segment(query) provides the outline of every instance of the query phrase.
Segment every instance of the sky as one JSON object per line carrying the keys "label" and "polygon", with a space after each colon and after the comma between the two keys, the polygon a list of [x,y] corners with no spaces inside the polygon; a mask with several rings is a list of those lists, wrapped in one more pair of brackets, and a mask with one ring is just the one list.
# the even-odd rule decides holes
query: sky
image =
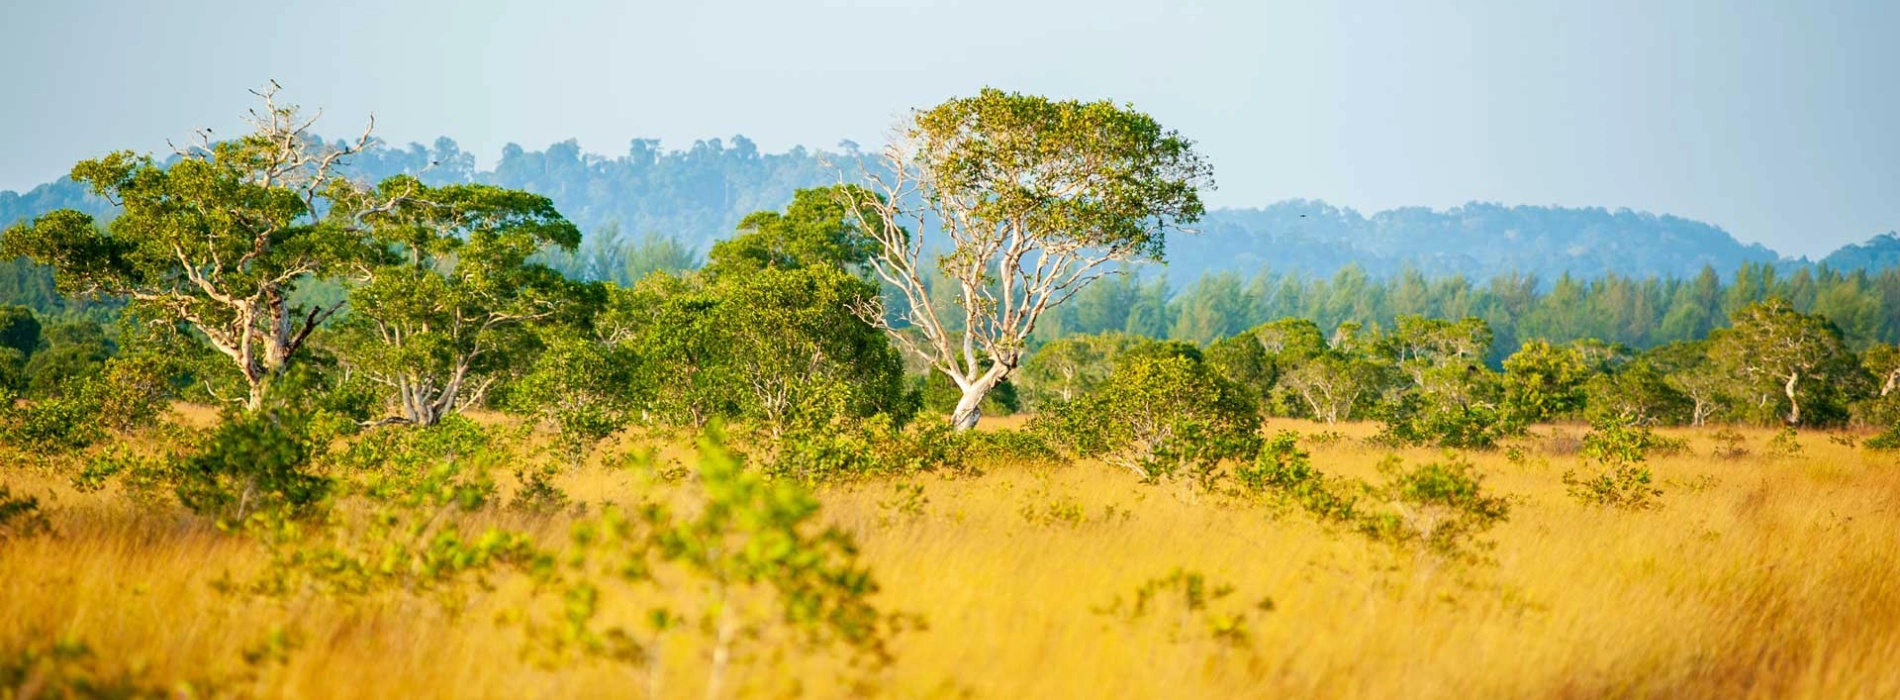
{"label": "sky", "polygon": [[1703,220],[1786,254],[1815,256],[1900,226],[1900,6],[1892,0],[1388,1],[1320,2],[1107,0],[1061,3],[1026,0],[831,0],[358,2],[8,0],[0,15],[0,189],[23,190],[62,175],[77,161],[117,149],[160,151],[200,127],[237,134],[253,88],[276,79],[290,102],[324,110],[322,133],[355,134],[373,112],[379,136],[396,144],[448,135],[489,164],[510,141],[534,150],[573,137],[590,151],[618,155],[638,136],[680,149],[699,139],[744,134],[765,150],[832,147],[844,139],[875,146],[906,111],[991,86],[1046,95],[1130,103],[1197,142],[1214,166],[1219,189],[1205,196],[1215,206],[1258,206],[1289,198],[1319,199],[1368,212],[1402,206],[1452,207],[1469,201],[1637,209]]}

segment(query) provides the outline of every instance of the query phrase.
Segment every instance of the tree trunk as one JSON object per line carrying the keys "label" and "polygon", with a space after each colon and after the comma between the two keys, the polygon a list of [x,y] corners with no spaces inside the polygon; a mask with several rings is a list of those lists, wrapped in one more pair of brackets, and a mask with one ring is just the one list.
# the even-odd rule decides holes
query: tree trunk
{"label": "tree trunk", "polygon": [[981,383],[977,383],[963,389],[961,396],[951,416],[953,428],[958,431],[972,430],[978,423],[981,417],[980,403],[991,388]]}
{"label": "tree trunk", "polygon": [[271,380],[275,376],[266,369],[255,377],[246,376],[248,393],[245,408],[246,412],[255,412],[262,408],[269,393]]}
{"label": "tree trunk", "polygon": [[1797,371],[1790,374],[1784,387],[1784,392],[1790,403],[1790,411],[1787,422],[1791,425],[1799,425],[1801,420],[1800,408],[1796,394],[1797,385],[1800,375]]}
{"label": "tree trunk", "polygon": [[980,403],[1011,371],[1012,366],[999,363],[993,365],[984,373],[971,381],[953,375],[952,379],[961,389],[961,396],[951,416],[952,427],[959,432],[974,429],[981,417]]}

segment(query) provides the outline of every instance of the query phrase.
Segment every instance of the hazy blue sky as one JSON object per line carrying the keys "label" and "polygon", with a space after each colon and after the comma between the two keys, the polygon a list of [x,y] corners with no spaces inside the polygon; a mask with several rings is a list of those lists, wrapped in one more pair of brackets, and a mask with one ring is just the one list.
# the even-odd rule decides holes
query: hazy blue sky
{"label": "hazy blue sky", "polygon": [[765,149],[878,142],[899,113],[988,85],[1054,95],[1129,101],[1200,142],[1217,167],[1216,205],[1245,206],[1304,196],[1366,210],[1408,205],[1453,206],[1467,201],[1628,207],[1703,219],[1787,253],[1813,255],[1900,225],[1900,1],[1565,1],[1289,3],[1104,0],[1060,4],[1015,0],[955,2],[740,0],[653,3],[480,1],[283,3],[8,0],[0,12],[1,188],[23,189],[64,173],[77,160],[117,148],[152,150],[200,125],[235,134],[251,88],[275,77],[300,105],[325,108],[324,133],[351,132],[373,110],[383,137],[397,143],[449,135],[489,163],[510,140],[534,149],[574,136],[586,150],[618,154],[638,135],[680,148],[699,138],[745,134]]}

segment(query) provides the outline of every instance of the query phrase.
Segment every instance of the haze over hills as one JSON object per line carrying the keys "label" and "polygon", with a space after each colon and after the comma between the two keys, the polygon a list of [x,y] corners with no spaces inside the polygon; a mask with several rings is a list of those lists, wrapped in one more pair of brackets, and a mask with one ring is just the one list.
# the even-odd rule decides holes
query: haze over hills
{"label": "haze over hills", "polygon": [[[1804,259],[1786,259],[1761,244],[1743,244],[1718,226],[1679,217],[1620,209],[1513,206],[1476,202],[1444,210],[1408,207],[1367,214],[1315,200],[1295,199],[1256,208],[1214,209],[1198,227],[1199,233],[1169,241],[1167,275],[1180,283],[1213,271],[1254,272],[1264,269],[1324,278],[1351,264],[1379,277],[1413,268],[1429,275],[1461,275],[1477,281],[1509,273],[1529,274],[1548,282],[1564,275],[1590,278],[1604,275],[1690,277],[1708,265],[1724,276],[1748,262],[1790,267],[1812,264]],[[431,183],[477,181],[544,194],[586,232],[616,224],[624,233],[669,235],[702,252],[727,235],[746,213],[783,207],[796,189],[837,182],[839,165],[852,169],[864,154],[850,141],[829,152],[795,148],[785,153],[763,153],[745,136],[698,141],[686,149],[667,150],[654,140],[634,139],[624,154],[612,156],[584,152],[573,139],[533,152],[510,143],[492,169],[477,169],[475,157],[448,138],[400,147],[379,144],[358,157],[352,166],[362,178],[374,180],[400,173],[414,174]],[[63,177],[23,193],[0,191],[0,226],[64,207],[108,215],[111,206]],[[1882,269],[1900,265],[1900,236],[1890,233],[1842,248],[1818,262],[1836,269]]]}

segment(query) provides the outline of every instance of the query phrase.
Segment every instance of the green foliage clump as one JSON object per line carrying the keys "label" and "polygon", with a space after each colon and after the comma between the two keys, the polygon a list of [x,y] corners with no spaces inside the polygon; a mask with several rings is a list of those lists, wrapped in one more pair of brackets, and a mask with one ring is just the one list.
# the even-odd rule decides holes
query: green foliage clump
{"label": "green foliage clump", "polygon": [[1767,453],[1778,458],[1790,459],[1800,456],[1803,451],[1803,446],[1799,441],[1796,429],[1792,426],[1783,426],[1767,444]]}
{"label": "green foliage clump", "polygon": [[460,609],[472,590],[486,589],[490,577],[508,566],[527,566],[542,554],[527,535],[492,526],[476,529],[459,516],[481,511],[492,503],[496,488],[488,473],[511,458],[496,435],[459,416],[449,416],[433,427],[383,426],[368,431],[344,449],[323,456],[334,477],[323,480],[335,500],[361,506],[328,508],[303,514],[291,509],[258,510],[243,521],[243,529],[265,550],[270,564],[249,581],[222,583],[226,589],[280,599],[310,594],[354,600],[394,591],[430,595],[451,612]]}
{"label": "green foliage clump", "polygon": [[1027,440],[1000,442],[1011,438],[980,437],[970,433],[958,433],[942,420],[922,420],[900,428],[889,416],[879,415],[868,419],[798,430],[782,434],[770,444],[770,458],[761,465],[762,472],[773,478],[788,478],[810,485],[880,476],[903,477],[919,473],[946,470],[961,472],[979,468],[987,457],[1006,456],[1010,448],[1033,449]]}
{"label": "green foliage clump", "polygon": [[[715,432],[702,440],[696,469],[700,507],[689,516],[652,503],[629,512],[614,506],[574,525],[567,552],[531,567],[542,600],[513,616],[526,628],[537,659],[552,665],[580,658],[605,659],[648,670],[648,692],[664,696],[662,668],[665,647],[675,635],[697,631],[710,649],[706,674],[709,695],[722,696],[728,673],[747,647],[762,646],[806,652],[843,647],[854,661],[875,669],[892,661],[888,641],[909,619],[880,611],[869,601],[878,588],[849,534],[831,527],[814,531],[819,503],[801,484],[747,470]],[[678,604],[648,607],[643,614],[622,617],[607,613],[613,601],[648,601],[656,590],[676,589],[700,592]]]}
{"label": "green foliage clump", "polygon": [[1522,427],[1495,406],[1482,403],[1459,403],[1446,398],[1419,393],[1406,393],[1386,402],[1379,410],[1386,427],[1380,438],[1392,444],[1433,445],[1446,448],[1469,449],[1491,449],[1501,439],[1521,433]]}
{"label": "green foliage clump", "polygon": [[97,374],[76,378],[57,392],[24,401],[17,400],[8,389],[0,386],[0,443],[36,460],[66,456],[94,445],[114,431],[125,431],[152,425],[171,392],[164,364],[151,356],[113,357],[101,365]]}
{"label": "green foliage clump", "polygon": [[10,697],[30,698],[42,696],[60,698],[150,699],[207,697],[220,695],[219,685],[204,679],[167,684],[151,680],[142,664],[123,664],[117,659],[102,658],[84,641],[62,636],[50,644],[33,644],[0,656],[0,692]]}
{"label": "green foliage clump", "polygon": [[496,429],[487,429],[462,416],[448,416],[435,426],[380,426],[365,431],[344,448],[325,456],[327,470],[337,475],[350,495],[360,495],[374,502],[414,506],[440,501],[454,504],[462,511],[473,511],[489,503],[496,494],[493,471],[518,461]]}
{"label": "green foliage clump", "polygon": [[1737,459],[1748,455],[1749,451],[1745,436],[1732,428],[1724,427],[1712,433],[1711,438],[1715,443],[1712,454],[1717,457],[1725,459]]}
{"label": "green foliage clump", "polygon": [[1219,476],[1222,464],[1249,457],[1259,449],[1259,417],[1254,404],[1242,392],[1197,359],[1181,355],[1137,356],[1126,359],[1099,389],[1074,401],[1052,407],[1037,418],[1036,430],[1080,456],[1102,458],[1110,464],[1131,470],[1148,482],[1186,475],[1207,484]]}
{"label": "green foliage clump", "polygon": [[1510,501],[1486,492],[1482,474],[1467,460],[1449,454],[1442,460],[1408,468],[1398,456],[1389,457],[1378,466],[1384,482],[1369,488],[1357,521],[1361,532],[1379,542],[1452,560],[1470,560],[1493,544],[1481,539],[1484,533],[1509,518]]}
{"label": "green foliage clump", "polygon": [[[949,377],[939,372],[930,372],[914,381],[922,411],[934,414],[948,414],[953,411],[960,398],[960,391]],[[1006,378],[997,383],[984,397],[979,407],[984,416],[1002,416],[1013,415],[1022,409],[1022,403],[1014,382]]]}
{"label": "green foliage clump", "polygon": [[1862,446],[1868,449],[1882,451],[1900,450],[1900,423],[1896,423],[1894,426],[1862,442]]}
{"label": "green foliage clump", "polygon": [[1649,360],[1635,360],[1612,371],[1592,375],[1584,386],[1586,419],[1596,420],[1606,416],[1627,416],[1644,424],[1672,423],[1676,424],[1692,422],[1695,417],[1693,401],[1671,384],[1668,376]]}
{"label": "green foliage clump", "polygon": [[1333,481],[1312,466],[1309,454],[1298,446],[1299,435],[1291,431],[1280,431],[1263,444],[1253,464],[1237,468],[1235,475],[1237,484],[1247,493],[1277,498],[1303,509],[1322,521],[1351,522],[1356,516],[1354,499],[1351,489]]}
{"label": "green foliage clump", "polygon": [[[1153,341],[1128,333],[1111,332],[1099,334],[1069,334],[1053,340],[1039,347],[1013,376],[1011,382],[1020,384],[1021,401],[1027,407],[1038,410],[1045,406],[1071,401],[1094,390],[1108,378],[1117,362],[1134,347]],[[955,405],[954,384],[946,378],[928,385],[938,391],[953,390],[948,398],[937,398],[933,410],[943,410]],[[991,406],[984,406],[984,414],[991,414]]]}
{"label": "green foliage clump", "polygon": [[571,249],[579,243],[581,233],[558,213],[547,197],[481,184],[453,184],[433,188],[410,176],[395,176],[362,195],[363,222],[375,243],[375,253],[362,265],[366,279],[349,288],[348,301],[352,312],[337,325],[332,337],[347,367],[375,383],[396,419],[428,426],[481,401],[497,380],[532,351],[535,325],[550,322],[581,300],[579,287],[546,266],[529,260],[537,251],[552,247]]}
{"label": "green foliage clump", "polygon": [[544,347],[529,370],[506,388],[500,403],[509,412],[553,424],[561,451],[578,463],[596,444],[634,421],[637,402],[629,388],[637,379],[641,360],[626,348],[553,328],[543,339]]}
{"label": "green foliage clump", "polygon": [[1541,340],[1531,340],[1503,362],[1504,373],[1502,378],[1503,406],[1513,421],[1526,424],[1543,422],[1574,415],[1585,406],[1585,384],[1591,374],[1581,353],[1573,348],[1558,347]]}
{"label": "green foliage clump", "polygon": [[219,590],[283,600],[313,595],[345,600],[356,600],[392,592],[431,596],[448,611],[457,612],[465,606],[471,591],[489,589],[491,577],[505,566],[529,566],[544,556],[526,535],[492,526],[476,534],[447,514],[461,508],[460,494],[452,489],[440,489],[423,498],[404,502],[386,502],[360,513],[332,510],[315,519],[296,520],[279,511],[254,513],[242,528],[264,548],[269,563],[249,581],[219,580]]}
{"label": "green foliage clump", "polygon": [[1773,298],[1738,309],[1731,317],[1731,327],[1711,332],[1708,350],[1709,361],[1729,378],[1725,388],[1735,408],[1742,416],[1762,424],[1829,425],[1844,423],[1849,415],[1849,398],[1871,381],[1857,357],[1847,350],[1841,330],[1825,317],[1798,312],[1786,300]]}
{"label": "green foliage clump", "polygon": [[1004,466],[1049,468],[1065,465],[1067,461],[1045,436],[1032,430],[981,430],[950,433],[961,440],[961,453],[958,466],[964,471],[980,472],[991,468]]}
{"label": "green foliage clump", "polygon": [[1629,416],[1604,416],[1592,421],[1592,431],[1584,437],[1582,453],[1585,462],[1597,465],[1599,472],[1593,476],[1579,477],[1574,470],[1566,472],[1562,478],[1569,494],[1583,504],[1606,506],[1629,510],[1643,510],[1659,507],[1658,499],[1663,491],[1652,486],[1653,474],[1643,463],[1651,451],[1659,447],[1667,447],[1663,439],[1653,433],[1646,423]]}
{"label": "green foliage clump", "polygon": [[230,415],[210,436],[203,448],[184,459],[177,472],[177,494],[181,503],[194,512],[216,518],[223,522],[241,522],[254,513],[281,513],[290,517],[311,515],[331,492],[333,479],[312,473],[314,446],[307,416],[292,411],[269,410],[248,414]]}

